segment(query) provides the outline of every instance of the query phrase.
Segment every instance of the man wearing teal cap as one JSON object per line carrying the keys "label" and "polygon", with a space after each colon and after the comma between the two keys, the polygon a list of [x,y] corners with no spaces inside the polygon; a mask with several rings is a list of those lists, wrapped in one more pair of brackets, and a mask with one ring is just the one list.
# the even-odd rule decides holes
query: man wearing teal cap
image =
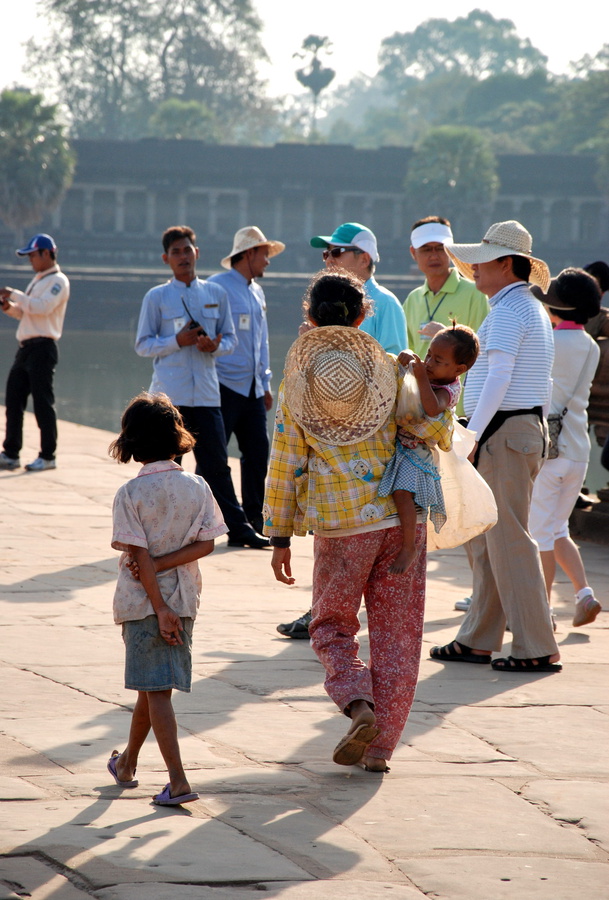
{"label": "man wearing teal cap", "polygon": [[365,318],[359,329],[369,334],[377,340],[386,351],[396,354],[407,348],[406,322],[404,312],[400,303],[394,294],[377,283],[374,277],[375,264],[380,260],[375,235],[370,229],[356,222],[342,223],[330,236],[314,236],[310,242],[312,247],[321,249],[326,268],[340,268],[349,272],[362,280],[366,291],[374,306],[373,316]]}

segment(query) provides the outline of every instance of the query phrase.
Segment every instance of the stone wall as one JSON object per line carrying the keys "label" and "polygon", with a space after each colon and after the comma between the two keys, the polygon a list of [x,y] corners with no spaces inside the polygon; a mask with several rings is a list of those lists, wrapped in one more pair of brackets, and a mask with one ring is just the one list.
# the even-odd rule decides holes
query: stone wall
{"label": "stone wall", "polygon": [[[77,166],[75,181],[60,207],[31,230],[47,230],[57,238],[64,264],[118,267],[147,267],[159,262],[161,232],[170,224],[187,222],[196,230],[204,264],[213,268],[230,248],[234,231],[246,224],[258,224],[267,235],[285,241],[288,250],[275,262],[276,270],[306,272],[316,268],[318,257],[308,244],[311,235],[329,233],[341,221],[361,221],[376,232],[381,254],[381,270],[386,273],[409,274],[408,234],[413,220],[435,211],[414,208],[402,187],[411,151],[407,147],[360,151],[350,146],[285,144],[272,147],[215,146],[195,141],[161,141],[148,139],[134,142],[76,140]],[[493,206],[473,219],[452,219],[458,241],[478,240],[490,222],[517,217],[534,235],[534,252],[547,260],[554,272],[566,265],[580,265],[608,256],[609,208],[595,185],[596,158],[589,156],[538,155],[499,155],[500,192]],[[15,237],[6,229],[0,231],[0,260],[10,261]]]}

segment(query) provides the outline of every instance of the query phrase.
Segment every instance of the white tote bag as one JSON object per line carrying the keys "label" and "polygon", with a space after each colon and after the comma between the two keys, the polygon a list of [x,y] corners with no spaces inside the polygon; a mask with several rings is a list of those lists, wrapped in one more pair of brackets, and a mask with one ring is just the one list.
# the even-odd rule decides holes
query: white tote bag
{"label": "white tote bag", "polygon": [[447,515],[447,520],[440,532],[436,534],[432,522],[428,521],[427,544],[428,551],[453,548],[461,545],[474,537],[487,531],[497,523],[497,506],[491,489],[467,458],[475,444],[474,433],[455,422],[452,450],[445,452],[433,450],[435,464],[440,474]]}

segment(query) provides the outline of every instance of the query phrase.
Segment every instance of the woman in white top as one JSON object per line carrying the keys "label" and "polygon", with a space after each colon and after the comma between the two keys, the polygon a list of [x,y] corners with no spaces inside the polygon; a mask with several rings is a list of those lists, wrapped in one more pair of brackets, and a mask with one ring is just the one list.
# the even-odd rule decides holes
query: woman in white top
{"label": "woman in white top", "polygon": [[546,460],[534,484],[530,514],[530,531],[539,546],[549,602],[557,564],[561,566],[573,584],[576,599],[573,627],[592,623],[602,608],[589,585],[579,551],[569,534],[568,520],[585,478],[590,452],[587,409],[591,385],[599,360],[599,347],[584,329],[586,321],[599,313],[601,296],[596,280],[582,269],[564,269],[552,282],[547,294],[535,291],[546,307],[554,328],[555,356],[552,374],[553,384],[550,413],[564,413],[558,441],[558,457]]}

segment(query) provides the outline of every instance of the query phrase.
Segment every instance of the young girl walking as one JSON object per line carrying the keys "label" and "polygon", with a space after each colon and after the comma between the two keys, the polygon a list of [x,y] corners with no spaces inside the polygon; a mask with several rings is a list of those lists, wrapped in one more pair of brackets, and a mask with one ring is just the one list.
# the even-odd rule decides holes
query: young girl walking
{"label": "young girl walking", "polygon": [[436,446],[445,451],[451,450],[454,427],[453,410],[456,406],[461,392],[460,376],[474,364],[479,350],[478,338],[470,327],[455,324],[439,331],[432,340],[424,361],[411,351],[403,351],[398,357],[400,364],[406,368],[410,365],[418,386],[424,417],[414,419],[410,416],[400,417],[396,414],[398,428],[395,454],[389,463],[379,486],[379,497],[392,496],[398,513],[402,531],[402,547],[388,571],[395,574],[407,571],[413,563],[417,554],[416,539],[417,507],[426,511],[438,533],[447,519],[439,472],[433,462],[431,448]]}
{"label": "young girl walking", "polygon": [[115,623],[121,624],[126,651],[125,688],[138,691],[125,751],[113,751],[106,767],[118,785],[125,788],[137,787],[136,768],[140,749],[151,727],[169,773],[169,783],[152,799],[157,805],[172,806],[198,799],[198,794],[192,791],[183,768],[177,736],[177,725],[171,699],[172,690],[191,691],[191,638],[201,590],[201,579],[197,560],[213,552],[215,538],[228,532],[208,484],[201,477],[186,472],[173,460],[194,447],[195,439],[185,428],[180,414],[166,395],[142,393],[131,401],[123,415],[121,433],[110,446],[109,454],[123,464],[133,459],[144,464],[136,477],[120,487],[114,499],[112,548],[122,551],[113,607]]}

